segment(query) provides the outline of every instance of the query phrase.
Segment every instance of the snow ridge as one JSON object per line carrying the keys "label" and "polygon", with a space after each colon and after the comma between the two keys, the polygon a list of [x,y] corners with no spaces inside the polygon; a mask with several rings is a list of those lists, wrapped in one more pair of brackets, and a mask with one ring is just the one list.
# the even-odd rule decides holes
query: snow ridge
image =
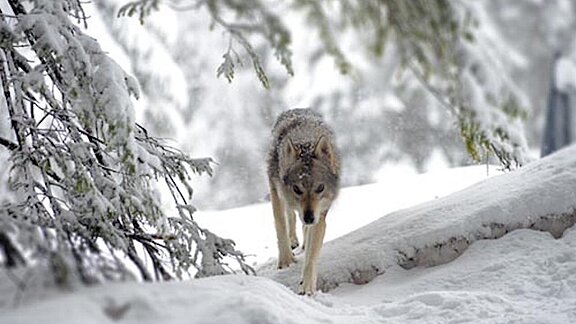
{"label": "snow ridge", "polygon": [[[421,248],[414,248],[409,255],[402,251],[398,251],[399,256],[398,265],[407,270],[419,266],[425,267],[434,266],[447,263],[455,259],[463,253],[473,241],[488,239],[497,239],[515,230],[522,229],[531,229],[550,233],[553,237],[557,239],[562,237],[565,230],[573,226],[576,222],[576,209],[569,213],[558,215],[553,214],[540,217],[529,224],[521,224],[491,223],[487,225],[483,225],[484,230],[476,232],[472,240],[466,236],[459,236]],[[352,276],[354,280],[354,274]]]}

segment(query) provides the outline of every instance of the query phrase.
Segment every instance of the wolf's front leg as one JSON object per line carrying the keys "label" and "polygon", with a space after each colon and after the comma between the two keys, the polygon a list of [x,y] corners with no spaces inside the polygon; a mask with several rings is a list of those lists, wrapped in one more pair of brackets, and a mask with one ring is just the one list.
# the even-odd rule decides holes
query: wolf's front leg
{"label": "wolf's front leg", "polygon": [[292,210],[286,210],[285,216],[286,215],[287,216],[288,224],[288,229],[290,241],[291,249],[295,249],[299,246],[299,242],[296,233],[296,215],[294,211]]}
{"label": "wolf's front leg", "polygon": [[286,218],[284,212],[285,212],[283,204],[274,185],[272,183],[270,186],[271,197],[276,231],[277,235],[277,242],[279,254],[278,255],[278,269],[282,269],[287,267],[295,261],[290,245],[290,241],[288,236],[288,232]]}
{"label": "wolf's front leg", "polygon": [[303,243],[300,250],[305,251],[306,247],[308,244],[307,239],[308,241],[308,231],[310,226],[306,225],[302,225],[303,241]]}
{"label": "wolf's front leg", "polygon": [[324,214],[316,225],[312,225],[307,231],[307,237],[305,241],[306,248],[305,253],[305,259],[302,276],[302,280],[299,289],[299,294],[313,295],[316,290],[317,275],[316,264],[322,247],[326,224],[325,220],[326,214]]}

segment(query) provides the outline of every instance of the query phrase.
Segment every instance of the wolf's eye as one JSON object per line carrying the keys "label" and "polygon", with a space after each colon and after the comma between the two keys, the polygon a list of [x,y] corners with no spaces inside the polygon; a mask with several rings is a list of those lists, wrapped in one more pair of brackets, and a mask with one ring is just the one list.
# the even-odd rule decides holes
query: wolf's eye
{"label": "wolf's eye", "polygon": [[324,190],[324,186],[325,185],[321,184],[316,188],[315,192],[319,194],[323,192]]}
{"label": "wolf's eye", "polygon": [[297,185],[293,185],[292,190],[293,188],[293,190],[296,195],[300,195],[304,193],[302,191]]}

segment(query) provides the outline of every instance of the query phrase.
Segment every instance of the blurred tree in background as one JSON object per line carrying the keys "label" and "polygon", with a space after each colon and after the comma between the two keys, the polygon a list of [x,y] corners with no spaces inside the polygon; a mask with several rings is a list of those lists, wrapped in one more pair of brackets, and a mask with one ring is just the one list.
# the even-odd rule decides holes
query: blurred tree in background
{"label": "blurred tree in background", "polygon": [[[504,85],[487,85],[489,81],[503,83],[490,73],[490,62],[484,61],[480,53],[475,53],[476,47],[466,44],[474,41],[473,27],[477,23],[466,4],[444,0],[388,1],[318,1],[296,0],[290,2],[285,10],[292,10],[304,16],[309,27],[318,34],[321,45],[319,55],[330,55],[342,74],[353,73],[354,64],[347,56],[341,37],[347,33],[352,34],[368,54],[377,58],[382,57],[389,42],[394,44],[402,66],[418,79],[455,117],[468,152],[478,162],[487,154],[494,154],[506,169],[525,161],[526,145],[515,121],[525,114],[513,89],[507,89]],[[234,77],[235,67],[243,63],[237,51],[243,50],[249,57],[256,74],[264,87],[269,88],[270,84],[260,58],[249,38],[259,37],[267,42],[277,59],[290,75],[294,73],[292,65],[291,34],[278,13],[273,12],[266,1],[253,0],[247,1],[212,0],[193,2],[196,10],[206,9],[214,24],[224,29],[230,35],[230,46],[223,56],[224,60],[218,68],[218,75],[224,75],[230,82]],[[139,15],[141,22],[161,0],[140,0],[126,5],[120,9],[120,15]]]}
{"label": "blurred tree in background", "polygon": [[[523,128],[526,123],[531,127],[528,138],[534,143],[540,128],[537,115],[527,120],[529,112],[538,112],[543,77],[530,72],[547,60],[547,51],[564,42],[573,42],[570,32],[574,26],[574,6],[568,1],[513,3],[458,1],[236,1],[148,0],[129,2],[104,0],[95,4],[112,27],[112,35],[134,63],[133,72],[142,83],[153,85],[143,94],[152,98],[145,108],[147,125],[183,144],[185,149],[215,157],[218,162],[214,178],[199,195],[199,205],[223,208],[254,202],[265,196],[266,186],[263,170],[263,152],[268,144],[269,130],[274,118],[280,111],[300,105],[310,106],[322,112],[340,135],[337,141],[344,148],[344,185],[352,185],[374,181],[380,169],[388,163],[408,163],[421,173],[438,158],[451,166],[496,160],[508,169],[526,162],[528,146]],[[110,13],[119,12],[139,19],[111,19]],[[134,40],[146,34],[156,45],[150,46]],[[233,83],[228,87],[213,81],[214,74]],[[210,144],[194,142],[210,133]],[[536,37],[547,46],[541,47],[531,37]],[[162,69],[149,68],[161,65]]]}

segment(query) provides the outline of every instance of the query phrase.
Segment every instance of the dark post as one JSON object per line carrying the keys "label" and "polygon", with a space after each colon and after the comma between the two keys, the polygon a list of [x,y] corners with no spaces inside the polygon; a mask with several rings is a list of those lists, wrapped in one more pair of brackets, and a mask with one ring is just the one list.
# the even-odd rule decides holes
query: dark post
{"label": "dark post", "polygon": [[552,73],[547,107],[547,111],[543,139],[541,150],[541,157],[548,155],[561,148],[571,143],[573,139],[572,122],[572,105],[576,104],[567,89],[559,89],[556,83],[557,77],[557,68],[558,62],[561,57],[560,53],[556,53],[552,67]]}

